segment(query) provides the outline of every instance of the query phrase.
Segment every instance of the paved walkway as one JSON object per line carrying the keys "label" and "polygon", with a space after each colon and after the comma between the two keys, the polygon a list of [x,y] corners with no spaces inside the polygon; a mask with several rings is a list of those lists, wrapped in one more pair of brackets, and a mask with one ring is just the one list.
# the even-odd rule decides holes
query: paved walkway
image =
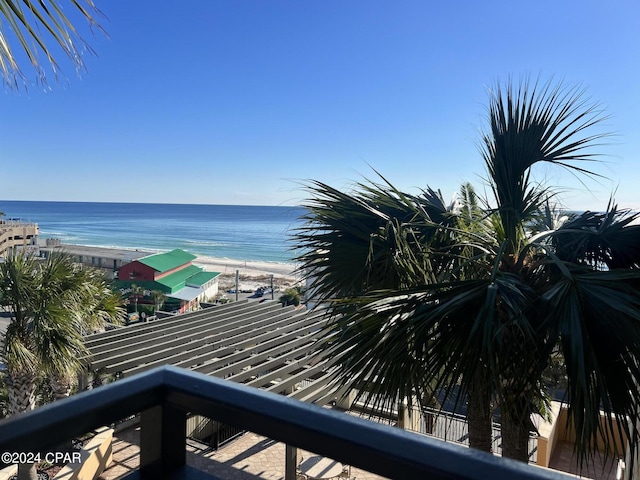
{"label": "paved walkway", "polygon": [[[218,477],[231,480],[283,480],[285,468],[285,444],[248,432],[216,451],[212,451],[203,445],[188,441],[187,452],[187,464],[197,469]],[[139,463],[139,427],[120,432],[114,437],[113,448],[113,464],[99,478],[103,480],[116,480],[133,471],[138,469]],[[358,480],[385,480],[385,478],[353,467],[351,475]],[[306,457],[313,454],[301,450],[301,456]]]}

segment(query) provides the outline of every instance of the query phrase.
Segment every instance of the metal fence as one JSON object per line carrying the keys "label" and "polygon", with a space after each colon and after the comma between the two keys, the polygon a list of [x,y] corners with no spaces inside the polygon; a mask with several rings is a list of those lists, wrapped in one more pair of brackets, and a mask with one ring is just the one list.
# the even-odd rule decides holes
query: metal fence
{"label": "metal fence", "polygon": [[240,428],[235,427],[198,415],[192,415],[187,418],[187,436],[200,442],[208,445],[215,450],[239,436],[246,431]]}
{"label": "metal fence", "polygon": [[[415,423],[411,429],[420,433],[428,435],[451,442],[469,445],[469,440],[468,425],[465,416],[449,412],[445,412],[429,408],[423,408],[422,410],[415,408],[412,413],[419,421]],[[493,422],[492,437],[492,449],[494,453],[502,455],[502,440],[500,424]],[[529,463],[537,463],[537,435],[532,433],[529,439]]]}

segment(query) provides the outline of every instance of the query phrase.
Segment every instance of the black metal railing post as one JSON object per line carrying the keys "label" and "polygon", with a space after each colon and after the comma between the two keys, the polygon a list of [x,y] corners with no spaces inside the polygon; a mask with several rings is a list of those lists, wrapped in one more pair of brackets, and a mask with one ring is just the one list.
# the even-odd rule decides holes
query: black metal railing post
{"label": "black metal railing post", "polygon": [[186,463],[186,411],[166,403],[156,406],[141,412],[140,461],[140,475],[144,478],[160,478],[183,467]]}
{"label": "black metal railing post", "polygon": [[295,480],[297,477],[297,467],[298,461],[297,454],[298,450],[297,447],[287,444],[285,450],[285,480]]}

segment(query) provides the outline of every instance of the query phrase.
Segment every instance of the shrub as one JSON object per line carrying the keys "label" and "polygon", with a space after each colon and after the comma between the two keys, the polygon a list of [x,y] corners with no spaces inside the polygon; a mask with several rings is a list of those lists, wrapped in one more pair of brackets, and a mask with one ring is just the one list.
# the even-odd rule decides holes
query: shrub
{"label": "shrub", "polygon": [[301,296],[299,291],[293,288],[290,288],[285,290],[279,298],[279,302],[284,306],[291,305],[298,306],[301,300]]}

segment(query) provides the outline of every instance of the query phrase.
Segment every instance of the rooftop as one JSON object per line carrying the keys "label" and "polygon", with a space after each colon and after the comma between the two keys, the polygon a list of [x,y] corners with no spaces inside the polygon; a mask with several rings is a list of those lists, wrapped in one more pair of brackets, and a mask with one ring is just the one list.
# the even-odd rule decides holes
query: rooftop
{"label": "rooftop", "polygon": [[202,286],[220,275],[220,272],[212,272],[202,271],[191,276],[186,281],[187,285],[198,286]]}
{"label": "rooftop", "polygon": [[145,256],[149,255],[149,252],[131,249],[115,248],[66,244],[59,244],[61,245],[43,246],[39,247],[43,251],[61,251],[73,255],[90,256],[118,260],[124,263],[129,263]]}
{"label": "rooftop", "polygon": [[[173,293],[185,287],[191,278],[202,273],[208,273],[203,271],[202,268],[194,265],[190,265],[186,267],[154,281],[168,288],[172,294]],[[217,275],[214,275],[210,278],[213,278]]]}
{"label": "rooftop", "polygon": [[138,259],[137,261],[161,273],[177,268],[192,261],[197,258],[196,256],[180,249],[175,249],[168,252],[151,255]]}

